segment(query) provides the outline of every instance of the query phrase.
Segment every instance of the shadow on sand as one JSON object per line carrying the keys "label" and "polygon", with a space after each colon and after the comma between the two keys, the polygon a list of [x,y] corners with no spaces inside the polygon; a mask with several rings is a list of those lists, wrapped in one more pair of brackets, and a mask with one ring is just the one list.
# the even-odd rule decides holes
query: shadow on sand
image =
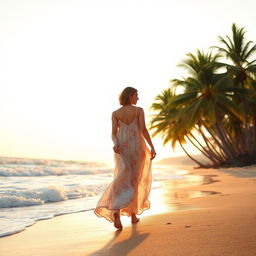
{"label": "shadow on sand", "polygon": [[122,230],[117,230],[114,235],[114,236],[104,247],[97,251],[90,254],[88,255],[91,256],[109,255],[114,256],[121,256],[119,255],[126,256],[131,251],[144,241],[149,235],[151,233],[145,233],[141,234],[141,233],[137,231],[137,225],[138,223],[132,225],[131,232],[131,236],[126,239],[117,243],[115,243],[116,238],[122,233]]}

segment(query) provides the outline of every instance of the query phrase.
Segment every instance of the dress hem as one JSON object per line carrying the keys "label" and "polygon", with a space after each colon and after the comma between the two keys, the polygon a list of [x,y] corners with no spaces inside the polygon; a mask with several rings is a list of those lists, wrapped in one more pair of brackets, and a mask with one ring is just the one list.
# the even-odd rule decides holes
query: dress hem
{"label": "dress hem", "polygon": [[[118,209],[112,209],[102,206],[101,207],[97,207],[94,211],[95,215],[100,218],[104,217],[102,218],[104,218],[111,223],[115,222],[110,219],[104,216],[97,213],[96,210],[102,208],[104,208],[108,210],[120,210],[124,208],[125,208],[125,207]],[[145,211],[149,209],[150,209],[151,204],[149,200],[148,203],[149,201],[149,207],[142,209],[140,213],[135,213],[136,215],[140,215]],[[120,212],[120,216],[126,216],[130,217],[132,215],[124,214]]]}

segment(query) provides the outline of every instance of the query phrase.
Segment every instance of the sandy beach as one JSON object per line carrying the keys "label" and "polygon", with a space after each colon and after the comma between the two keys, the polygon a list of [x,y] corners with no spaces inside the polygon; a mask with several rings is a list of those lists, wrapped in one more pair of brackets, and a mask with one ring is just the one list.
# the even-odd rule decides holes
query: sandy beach
{"label": "sandy beach", "polygon": [[126,217],[121,218],[124,227],[122,231],[118,231],[108,222],[104,218],[99,218],[90,211],[60,216],[52,219],[41,221],[19,233],[0,239],[0,256],[7,256],[71,256],[102,255],[121,256],[125,255],[138,256],[142,255],[201,256],[256,256],[256,167],[252,167],[221,169],[194,169],[190,168],[190,172],[194,174],[203,175],[202,185],[187,188],[174,186],[173,181],[164,181],[157,193],[151,194],[152,200],[152,209],[140,215],[140,222],[134,225],[130,225],[130,219]]}

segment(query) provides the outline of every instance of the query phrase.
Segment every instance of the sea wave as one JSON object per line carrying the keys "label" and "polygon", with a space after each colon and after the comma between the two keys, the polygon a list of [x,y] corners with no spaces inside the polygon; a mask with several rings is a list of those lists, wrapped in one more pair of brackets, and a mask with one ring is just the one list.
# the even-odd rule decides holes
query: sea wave
{"label": "sea wave", "polygon": [[21,207],[36,205],[40,205],[48,203],[57,202],[67,200],[82,198],[94,196],[100,194],[106,186],[106,184],[100,184],[98,185],[94,185],[78,186],[70,188],[59,186],[51,186],[34,189],[30,189],[19,191],[12,189],[5,190],[0,193],[0,208],[4,208]]}
{"label": "sea wave", "polygon": [[112,172],[112,170],[102,163],[98,162],[88,162],[68,160],[59,160],[39,159],[17,158],[4,157],[0,157],[0,176],[8,177],[11,176],[39,176],[62,175],[82,175],[99,174],[108,172]]}
{"label": "sea wave", "polygon": [[78,167],[63,167],[65,168],[57,167],[58,168],[52,167],[41,167],[39,168],[38,166],[32,167],[8,167],[4,166],[6,167],[0,167],[0,176],[8,177],[13,176],[49,176],[53,175],[57,176],[64,175],[87,175],[96,174],[109,173],[114,171],[108,168],[102,168],[96,169],[92,168],[88,169],[81,169]]}
{"label": "sea wave", "polygon": [[95,162],[78,161],[70,160],[41,159],[22,158],[12,157],[0,157],[0,165],[41,165],[60,166],[70,166],[74,165],[87,166],[101,166],[105,165],[103,163]]}

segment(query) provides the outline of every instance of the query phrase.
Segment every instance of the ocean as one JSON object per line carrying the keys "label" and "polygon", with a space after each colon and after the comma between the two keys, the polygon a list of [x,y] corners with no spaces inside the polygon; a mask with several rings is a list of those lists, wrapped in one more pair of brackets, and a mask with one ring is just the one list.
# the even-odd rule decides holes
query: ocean
{"label": "ocean", "polygon": [[[0,157],[0,237],[11,235],[24,230],[39,220],[45,220],[56,216],[84,211],[93,211],[101,194],[107,186],[113,179],[113,166],[109,166],[103,163],[97,162],[67,161],[61,160],[39,159]],[[181,186],[191,185],[191,182],[200,183],[200,179],[192,179],[187,170],[174,169],[169,166],[157,165],[153,165],[152,175],[153,175],[152,189],[157,189],[163,180],[172,180],[179,181]]]}

